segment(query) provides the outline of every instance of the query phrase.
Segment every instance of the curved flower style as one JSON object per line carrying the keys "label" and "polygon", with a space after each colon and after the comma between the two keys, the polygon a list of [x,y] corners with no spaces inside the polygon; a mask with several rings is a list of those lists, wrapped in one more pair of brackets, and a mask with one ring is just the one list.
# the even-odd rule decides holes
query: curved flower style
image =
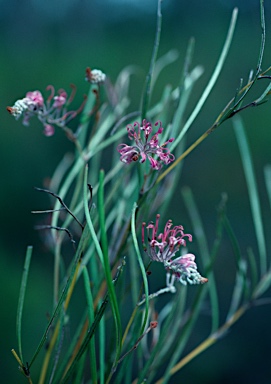
{"label": "curved flower style", "polygon": [[7,107],[7,111],[17,119],[21,116],[23,116],[23,125],[29,125],[29,121],[31,117],[36,115],[43,125],[44,129],[44,134],[51,137],[54,133],[54,125],[64,128],[66,124],[81,112],[85,103],[85,100],[77,111],[68,111],[67,107],[70,104],[74,97],[76,90],[74,85],[72,85],[72,91],[69,99],[66,92],[61,88],[56,96],[54,86],[50,85],[45,89],[51,92],[45,103],[44,99],[40,91],[27,92],[26,96],[22,99],[17,100],[12,107]]}
{"label": "curved flower style", "polygon": [[[144,119],[142,125],[142,126],[137,122],[134,123],[127,126],[128,135],[129,139],[135,141],[135,145],[131,146],[122,143],[118,145],[117,149],[121,156],[120,159],[123,163],[129,164],[134,161],[138,161],[141,156],[140,162],[144,163],[148,157],[148,159],[153,169],[158,170],[162,167],[162,163],[167,165],[174,161],[175,158],[173,154],[172,155],[167,147],[166,149],[167,144],[172,142],[175,138],[171,138],[161,145],[160,146],[158,136],[162,133],[163,129],[161,121],[156,121],[155,126],[159,126],[157,132],[152,136],[151,136],[153,129],[151,123]],[[153,158],[154,154],[158,156],[158,159]]]}
{"label": "curved flower style", "polygon": [[[158,227],[160,216],[158,213],[155,224],[151,222],[146,226],[146,222],[142,224],[142,239],[143,245],[149,256],[152,260],[163,263],[165,269],[173,274],[183,285],[190,284],[201,284],[205,283],[209,280],[201,276],[197,270],[197,265],[195,262],[195,256],[190,253],[180,256],[174,259],[175,255],[179,250],[181,246],[186,246],[186,238],[191,242],[193,237],[189,234],[185,234],[181,225],[172,227],[172,221],[168,220],[165,226],[163,233],[158,234]],[[145,244],[145,227],[146,227],[148,236],[148,248]]]}

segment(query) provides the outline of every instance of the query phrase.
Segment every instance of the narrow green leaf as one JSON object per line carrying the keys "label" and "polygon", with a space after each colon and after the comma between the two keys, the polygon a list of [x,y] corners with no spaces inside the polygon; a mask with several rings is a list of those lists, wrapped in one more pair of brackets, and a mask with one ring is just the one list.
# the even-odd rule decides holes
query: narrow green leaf
{"label": "narrow green leaf", "polygon": [[[87,301],[88,312],[89,320],[89,324],[92,324],[94,321],[94,307],[92,295],[90,287],[90,281],[88,272],[86,266],[84,266],[83,269],[84,283]],[[90,370],[93,384],[97,384],[98,380],[96,362],[95,342],[95,338],[93,335],[93,337],[90,341]]]}
{"label": "narrow green leaf", "polygon": [[269,201],[270,209],[271,207],[271,165],[269,164],[264,167],[264,172],[266,187],[267,192]]}
{"label": "narrow green leaf", "polygon": [[114,286],[112,279],[110,265],[109,261],[108,246],[107,238],[105,217],[104,204],[104,171],[100,171],[99,183],[98,196],[98,207],[100,224],[101,236],[101,242],[103,254],[104,266],[104,270],[112,309],[113,317],[115,322],[116,332],[116,353],[114,359],[112,370],[108,379],[112,376],[115,365],[116,365],[121,353],[122,343],[121,341],[122,337],[122,329],[119,308]]}
{"label": "narrow green leaf", "polygon": [[19,355],[22,362],[23,362],[22,345],[21,333],[22,319],[22,315],[24,303],[25,293],[26,289],[29,270],[31,259],[33,248],[32,246],[28,246],[27,248],[25,260],[23,273],[22,277],[20,290],[19,294],[19,298],[17,312],[17,320],[16,325],[18,344]]}
{"label": "narrow green leaf", "polygon": [[260,0],[260,12],[261,22],[262,36],[260,50],[258,62],[257,67],[257,75],[260,73],[262,65],[263,57],[265,46],[266,34],[265,21],[264,4],[264,0]]}
{"label": "narrow green leaf", "polygon": [[179,143],[183,138],[188,129],[182,129],[179,135],[177,134],[180,130],[184,116],[185,109],[189,100],[189,98],[193,91],[193,87],[198,79],[202,76],[203,72],[203,68],[198,66],[189,74],[185,77],[183,88],[180,93],[180,99],[176,111],[174,115],[172,126],[172,131],[171,135],[176,138],[171,146],[171,150],[175,149]]}
{"label": "narrow green leaf", "polygon": [[78,139],[80,143],[82,148],[84,148],[86,144],[88,129],[91,112],[92,111],[97,100],[96,95],[93,91],[98,86],[91,84],[89,90],[87,97],[87,100],[80,118],[80,123]]}
{"label": "narrow green leaf", "polygon": [[178,51],[176,49],[172,49],[159,58],[157,60],[155,64],[154,70],[152,78],[152,84],[154,85],[163,69],[178,59],[179,55]]}
{"label": "narrow green leaf", "polygon": [[52,368],[51,367],[50,377],[48,380],[48,384],[52,384],[55,376],[57,374],[60,355],[63,344],[65,329],[66,313],[63,311],[60,312],[59,321],[59,331],[57,336],[57,340],[55,344],[55,350]]}
{"label": "narrow green leaf", "polygon": [[102,265],[104,265],[103,255],[99,240],[96,233],[90,216],[88,204],[88,190],[87,185],[88,173],[88,169],[87,165],[85,169],[84,188],[84,211],[89,230],[96,249],[98,255]]}
{"label": "narrow green leaf", "polygon": [[235,259],[237,268],[242,261],[241,253],[239,245],[236,237],[234,233],[231,224],[225,214],[224,217],[223,223],[230,240],[232,246]]}
{"label": "narrow green leaf", "polygon": [[241,260],[239,263],[238,269],[236,275],[236,279],[234,288],[232,296],[231,302],[228,313],[226,319],[226,321],[228,321],[238,309],[240,305],[243,296],[244,290],[244,288],[246,284],[246,279],[247,265],[245,261],[246,260]]}
{"label": "narrow green leaf", "polygon": [[105,356],[105,342],[106,338],[105,327],[105,322],[104,317],[102,317],[99,324],[99,356],[100,368],[99,373],[100,373],[99,377],[100,381],[100,384],[104,384],[105,380],[105,365],[106,361]]}
{"label": "narrow green leaf", "polygon": [[74,375],[72,384],[82,384],[84,381],[84,377],[85,373],[84,371],[86,358],[87,356],[87,349],[85,352],[78,363],[75,375]]}
{"label": "narrow green leaf", "polygon": [[255,105],[260,105],[267,101],[268,100],[264,100],[265,97],[270,94],[271,90],[271,82],[266,88],[260,97],[254,101]]}
{"label": "narrow green leaf", "polygon": [[157,56],[159,46],[160,42],[161,29],[162,21],[161,6],[162,0],[158,0],[157,17],[156,33],[155,38],[152,55],[149,71],[147,75],[145,84],[145,88],[142,101],[141,116],[142,120],[147,117],[147,111],[148,111],[151,92],[151,83],[155,64]]}
{"label": "narrow green leaf", "polygon": [[[115,82],[114,87],[114,92],[116,92],[117,98],[116,97],[117,101],[116,100],[112,103],[116,108],[118,111],[118,115],[121,116],[123,115],[122,111],[119,108],[119,101],[123,101],[129,99],[129,88],[131,83],[131,79],[132,75],[140,74],[142,70],[138,66],[134,65],[128,65],[121,70]],[[117,124],[119,123],[118,121]],[[114,128],[113,131],[114,133]]]}
{"label": "narrow green leaf", "polygon": [[269,288],[271,284],[271,273],[270,271],[263,275],[260,281],[256,287],[253,293],[253,299],[256,299],[263,295]]}
{"label": "narrow green leaf", "polygon": [[237,311],[243,297],[249,299],[248,291],[249,283],[247,273],[247,262],[242,258],[240,248],[238,242],[228,218],[224,214],[224,226],[229,237],[232,246],[233,252],[236,262],[236,268],[237,268],[235,285],[233,290],[232,299],[227,316],[227,320],[229,320],[233,314]]}
{"label": "narrow green leaf", "polygon": [[265,238],[260,206],[260,202],[257,187],[255,174],[251,156],[249,146],[246,135],[244,126],[242,121],[240,117],[236,115],[233,120],[233,124],[235,133],[239,147],[241,157],[245,175],[250,202],[254,225],[257,240],[260,259],[261,274],[263,275],[266,271],[267,267],[267,258]]}
{"label": "narrow green leaf", "polygon": [[132,237],[134,245],[134,247],[137,257],[142,276],[143,280],[145,297],[146,297],[145,306],[145,311],[141,329],[140,333],[141,335],[144,331],[147,323],[149,311],[149,294],[148,283],[145,269],[144,265],[139,248],[136,235],[135,218],[137,206],[135,202],[132,213],[131,225]]}
{"label": "narrow green leaf", "polygon": [[180,94],[181,96],[182,90],[183,90],[186,78],[189,76],[190,67],[192,62],[194,52],[195,42],[195,38],[193,37],[192,36],[189,40],[188,45],[185,56],[183,70],[181,76],[179,87]]}
{"label": "narrow green leaf", "polygon": [[140,291],[140,284],[139,273],[137,265],[137,261],[135,257],[131,257],[129,260],[130,271],[131,287],[131,295],[134,307],[137,304],[138,300],[138,294]]}
{"label": "narrow green leaf", "polygon": [[256,259],[254,254],[251,248],[248,248],[247,253],[248,251],[248,259],[250,268],[251,276],[251,291],[253,292],[259,280],[257,266]]}

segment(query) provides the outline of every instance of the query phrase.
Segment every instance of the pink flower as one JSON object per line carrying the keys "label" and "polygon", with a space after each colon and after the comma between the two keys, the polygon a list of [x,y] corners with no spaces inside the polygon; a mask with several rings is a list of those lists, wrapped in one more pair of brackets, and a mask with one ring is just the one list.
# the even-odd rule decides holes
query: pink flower
{"label": "pink flower", "polygon": [[43,97],[40,91],[34,91],[32,92],[27,92],[26,97],[26,98],[30,100],[34,103],[36,107],[42,107],[44,103]]}
{"label": "pink flower", "polygon": [[74,97],[76,91],[75,86],[72,86],[72,93],[67,101],[67,93],[62,89],[58,90],[58,95],[55,96],[55,90],[53,86],[49,85],[46,90],[50,90],[50,94],[45,103],[42,95],[40,91],[27,92],[26,97],[22,99],[17,100],[12,107],[7,107],[8,112],[17,119],[21,116],[23,116],[23,125],[29,125],[30,118],[35,116],[42,122],[44,129],[43,133],[47,136],[52,136],[54,133],[54,126],[58,126],[64,128],[66,124],[81,112],[85,102],[85,100],[77,111],[68,111],[67,107]]}
{"label": "pink flower", "polygon": [[44,127],[44,132],[43,130],[44,135],[48,137],[54,135],[54,132],[55,130],[53,126],[48,124],[45,124]]}
{"label": "pink flower", "polygon": [[61,90],[59,93],[59,95],[54,97],[54,102],[52,106],[54,108],[61,108],[64,104],[65,106],[65,104],[67,100],[67,93],[65,91]]}
{"label": "pink flower", "polygon": [[[175,158],[173,154],[172,155],[167,147],[166,149],[167,144],[172,142],[174,138],[169,139],[160,146],[158,136],[163,133],[163,129],[161,121],[156,121],[155,126],[159,126],[157,131],[151,136],[153,129],[151,123],[144,119],[142,125],[142,126],[136,121],[132,126],[131,124],[127,126],[128,136],[129,140],[134,140],[135,144],[132,146],[127,145],[123,143],[118,145],[117,149],[121,156],[120,159],[123,163],[130,164],[131,162],[140,160],[141,164],[145,162],[147,158],[150,162],[152,169],[158,170],[162,167],[162,163],[167,165],[174,161]],[[158,159],[153,157],[156,155]]]}
{"label": "pink flower", "polygon": [[[182,225],[172,227],[172,221],[168,220],[164,228],[164,232],[158,234],[158,227],[160,216],[158,213],[155,224],[152,222],[146,226],[146,222],[142,224],[142,240],[145,251],[147,251],[150,258],[155,261],[163,263],[165,269],[173,274],[182,284],[186,285],[187,283],[194,284],[201,284],[205,283],[209,280],[201,276],[197,270],[197,265],[195,262],[195,256],[190,253],[174,258],[176,253],[178,252],[181,246],[186,246],[186,239],[191,242],[193,237],[189,234],[185,234]],[[145,244],[145,228],[147,229],[148,239],[148,245]]]}

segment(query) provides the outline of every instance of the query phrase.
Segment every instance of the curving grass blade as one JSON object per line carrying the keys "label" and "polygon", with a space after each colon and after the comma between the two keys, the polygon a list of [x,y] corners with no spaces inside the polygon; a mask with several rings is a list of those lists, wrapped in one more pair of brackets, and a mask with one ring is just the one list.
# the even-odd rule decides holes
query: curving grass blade
{"label": "curving grass blade", "polygon": [[266,245],[262,218],[260,204],[259,196],[257,187],[255,174],[253,165],[249,146],[246,135],[244,126],[242,120],[238,115],[233,118],[233,124],[235,133],[239,147],[242,162],[246,180],[247,186],[250,202],[254,225],[258,246],[259,255],[260,259],[260,264],[261,274],[264,275],[266,271],[267,267],[267,260]]}
{"label": "curving grass blade", "polygon": [[18,303],[17,316],[16,327],[18,343],[19,355],[22,362],[23,362],[22,346],[21,331],[22,315],[24,303],[25,294],[27,283],[28,275],[31,259],[33,248],[32,246],[28,246],[27,249],[25,260],[24,267],[21,284]]}

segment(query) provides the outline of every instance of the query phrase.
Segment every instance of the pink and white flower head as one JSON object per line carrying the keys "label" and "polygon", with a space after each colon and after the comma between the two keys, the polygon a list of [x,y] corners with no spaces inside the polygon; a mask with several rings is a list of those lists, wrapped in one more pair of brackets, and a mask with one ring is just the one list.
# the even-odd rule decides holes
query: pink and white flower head
{"label": "pink and white flower head", "polygon": [[39,91],[32,91],[34,92],[29,92],[27,93],[25,98],[17,100],[13,106],[14,107],[7,107],[8,112],[12,115],[17,119],[22,115],[31,115],[36,111],[37,111],[41,108],[42,108],[44,101],[42,95]]}
{"label": "pink and white flower head", "polygon": [[40,91],[27,92],[24,98],[16,101],[12,107],[7,107],[8,112],[17,119],[23,116],[23,125],[29,125],[29,121],[31,117],[35,116],[42,122],[44,129],[44,134],[51,137],[54,133],[54,126],[65,127],[67,123],[80,113],[85,103],[85,100],[77,111],[68,111],[67,107],[72,100],[75,94],[75,86],[71,86],[72,90],[70,97],[67,100],[67,93],[62,89],[58,90],[58,95],[55,96],[55,90],[53,86],[50,85],[46,88],[51,92],[45,103],[43,96]]}
{"label": "pink and white flower head", "polygon": [[[157,121],[154,126],[158,126],[158,130],[151,136],[153,128],[151,123],[144,119],[141,126],[137,121],[136,123],[127,125],[128,137],[130,140],[134,140],[134,145],[130,146],[123,143],[118,145],[117,149],[121,156],[120,159],[123,163],[128,164],[140,160],[141,164],[145,162],[147,158],[150,162],[152,169],[158,170],[162,167],[162,163],[167,165],[174,161],[175,158],[173,154],[172,155],[167,147],[166,149],[166,145],[174,141],[174,138],[172,138],[160,145],[158,136],[163,132],[163,129],[161,121]],[[159,159],[153,157],[155,156]]]}
{"label": "pink and white flower head", "polygon": [[[179,251],[181,246],[186,246],[186,240],[192,242],[192,236],[189,234],[185,234],[182,225],[172,227],[172,221],[168,220],[162,233],[158,234],[158,227],[160,216],[158,213],[155,224],[152,222],[146,226],[146,222],[142,224],[142,240],[144,248],[152,260],[163,263],[164,266],[167,271],[172,273],[183,285],[192,284],[201,284],[205,283],[209,280],[201,276],[197,269],[197,265],[195,262],[195,256],[190,253],[185,254],[175,258],[176,253]],[[145,228],[147,229],[148,239],[147,246],[145,243]]]}
{"label": "pink and white flower head", "polygon": [[44,102],[43,96],[42,95],[40,91],[34,91],[32,92],[27,92],[26,97],[27,99],[32,101],[33,105],[34,105],[38,108],[43,106]]}

